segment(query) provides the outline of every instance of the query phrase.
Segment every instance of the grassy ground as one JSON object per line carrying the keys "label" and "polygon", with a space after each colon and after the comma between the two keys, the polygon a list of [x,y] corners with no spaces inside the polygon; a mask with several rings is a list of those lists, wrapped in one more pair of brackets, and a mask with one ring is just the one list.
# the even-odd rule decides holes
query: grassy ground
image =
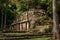
{"label": "grassy ground", "polygon": [[50,40],[50,37],[44,38],[45,37],[41,38],[37,38],[25,39],[13,39],[16,40]]}
{"label": "grassy ground", "polygon": [[28,40],[50,40],[50,38],[33,38],[31,39],[25,39]]}
{"label": "grassy ground", "polygon": [[[34,37],[36,38],[32,37],[34,38],[26,39],[20,39],[23,40],[50,40],[50,37],[46,37],[38,38]],[[6,35],[25,35],[30,33],[3,33]],[[21,40],[19,39],[12,39],[15,40]]]}
{"label": "grassy ground", "polygon": [[[31,39],[11,39],[12,40],[50,40],[50,38],[33,38]],[[3,38],[1,39],[0,40],[1,40],[5,39]],[[11,40],[9,39],[7,39],[7,40]]]}
{"label": "grassy ground", "polygon": [[4,33],[2,34],[9,35],[25,35],[30,33]]}

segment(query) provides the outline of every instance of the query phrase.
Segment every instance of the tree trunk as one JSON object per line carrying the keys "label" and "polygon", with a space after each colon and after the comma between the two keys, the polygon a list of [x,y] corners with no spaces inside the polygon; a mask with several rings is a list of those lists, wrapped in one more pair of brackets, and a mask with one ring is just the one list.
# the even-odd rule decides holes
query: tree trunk
{"label": "tree trunk", "polygon": [[1,11],[2,15],[1,20],[1,30],[3,26],[3,8]]}
{"label": "tree trunk", "polygon": [[7,15],[5,11],[4,23],[4,28],[6,28],[6,15]]}
{"label": "tree trunk", "polygon": [[52,40],[59,40],[59,33],[58,24],[58,20],[57,9],[57,0],[53,0],[53,36]]}

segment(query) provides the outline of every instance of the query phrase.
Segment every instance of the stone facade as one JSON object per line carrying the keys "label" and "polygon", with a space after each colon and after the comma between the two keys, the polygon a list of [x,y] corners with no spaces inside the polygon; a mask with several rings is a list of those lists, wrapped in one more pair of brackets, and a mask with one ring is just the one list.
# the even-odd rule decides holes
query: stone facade
{"label": "stone facade", "polygon": [[16,18],[12,24],[11,25],[11,30],[16,31],[28,31],[33,29],[37,27],[36,22],[37,21],[39,21],[37,19],[41,18],[39,17],[46,14],[46,12],[44,10],[40,9],[35,9],[37,10],[33,9],[29,9],[31,10],[26,11],[21,14],[16,16]]}

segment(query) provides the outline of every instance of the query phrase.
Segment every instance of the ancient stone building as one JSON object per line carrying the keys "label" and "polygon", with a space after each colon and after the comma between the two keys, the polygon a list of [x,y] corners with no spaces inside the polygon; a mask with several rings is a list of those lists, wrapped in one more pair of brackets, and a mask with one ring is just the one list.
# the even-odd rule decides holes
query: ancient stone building
{"label": "ancient stone building", "polygon": [[[41,25],[43,23],[39,23],[38,19],[39,20],[41,20],[41,18],[47,17],[46,14],[46,13],[44,10],[40,9],[35,9],[37,10],[33,9],[31,9],[29,10],[24,12],[19,15],[17,15],[14,21],[11,25],[11,30],[16,31],[28,31],[33,29],[36,28],[36,27]],[[43,15],[44,15],[44,16],[43,17]],[[38,22],[38,23],[37,24],[37,22]]]}

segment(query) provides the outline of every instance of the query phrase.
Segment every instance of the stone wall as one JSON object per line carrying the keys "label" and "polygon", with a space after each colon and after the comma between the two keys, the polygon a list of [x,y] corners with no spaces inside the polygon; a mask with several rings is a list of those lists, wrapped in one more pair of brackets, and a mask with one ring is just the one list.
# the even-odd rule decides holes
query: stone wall
{"label": "stone wall", "polygon": [[36,20],[37,22],[39,18],[40,20],[41,16],[44,17],[41,15],[46,15],[46,12],[44,10],[40,9],[31,9],[27,11],[26,11],[21,14],[16,16],[16,18],[12,24],[11,25],[11,30],[16,31],[28,31],[34,29],[36,26],[37,28],[36,22]]}

